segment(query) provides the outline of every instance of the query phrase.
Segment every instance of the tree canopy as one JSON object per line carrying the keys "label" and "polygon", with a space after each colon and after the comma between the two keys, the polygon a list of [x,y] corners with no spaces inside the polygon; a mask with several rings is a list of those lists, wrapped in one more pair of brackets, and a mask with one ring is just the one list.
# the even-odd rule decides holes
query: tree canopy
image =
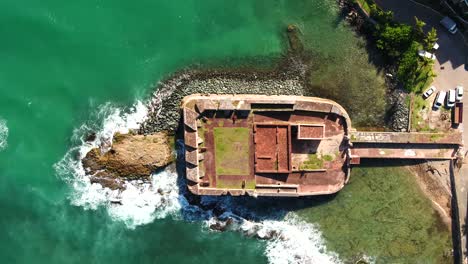
{"label": "tree canopy", "polygon": [[379,31],[377,43],[377,47],[382,50],[386,52],[390,57],[397,58],[407,50],[411,43],[412,39],[412,28],[407,25],[400,24],[393,26],[387,25],[383,26],[379,26]]}
{"label": "tree canopy", "polygon": [[424,38],[425,34],[423,29],[426,24],[423,20],[419,20],[415,15],[415,34],[419,41],[422,41]]}
{"label": "tree canopy", "polygon": [[426,50],[430,50],[433,49],[434,44],[438,41],[437,32],[435,28],[433,27],[427,34],[427,35],[423,42],[424,42],[424,46]]}

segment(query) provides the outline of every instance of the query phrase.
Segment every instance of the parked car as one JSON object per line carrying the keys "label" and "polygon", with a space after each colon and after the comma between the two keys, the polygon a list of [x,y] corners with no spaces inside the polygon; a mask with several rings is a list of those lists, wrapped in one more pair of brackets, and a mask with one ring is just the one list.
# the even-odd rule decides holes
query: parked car
{"label": "parked car", "polygon": [[452,108],[454,106],[456,101],[456,97],[455,90],[449,90],[446,98],[446,107],[448,108]]}
{"label": "parked car", "polygon": [[461,101],[463,97],[463,86],[459,85],[456,88],[456,99],[457,101]]}
{"label": "parked car", "polygon": [[450,18],[446,16],[440,22],[440,24],[446,28],[451,34],[455,34],[458,31],[456,23]]}
{"label": "parked car", "polygon": [[446,95],[446,92],[442,91],[439,91],[437,94],[433,104],[433,108],[436,110],[438,110],[444,103]]}
{"label": "parked car", "polygon": [[424,90],[423,97],[425,99],[427,99],[429,97],[435,92],[436,88],[435,86],[432,86],[429,88],[425,91]]}
{"label": "parked car", "polygon": [[427,58],[432,60],[436,60],[436,56],[433,54],[423,50],[419,50],[418,53],[418,55],[424,58]]}

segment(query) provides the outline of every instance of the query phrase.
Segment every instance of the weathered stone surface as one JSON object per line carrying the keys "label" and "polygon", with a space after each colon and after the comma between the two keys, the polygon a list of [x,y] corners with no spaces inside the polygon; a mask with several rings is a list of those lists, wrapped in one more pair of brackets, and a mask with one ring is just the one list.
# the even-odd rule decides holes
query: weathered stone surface
{"label": "weathered stone surface", "polygon": [[163,132],[147,135],[121,134],[118,133],[114,135],[112,146],[109,151],[102,153],[97,147],[88,152],[82,162],[83,166],[88,174],[93,175],[91,180],[104,186],[114,189],[122,188],[122,179],[126,179],[147,178],[154,171],[158,168],[166,166],[174,160],[173,152],[168,134]]}

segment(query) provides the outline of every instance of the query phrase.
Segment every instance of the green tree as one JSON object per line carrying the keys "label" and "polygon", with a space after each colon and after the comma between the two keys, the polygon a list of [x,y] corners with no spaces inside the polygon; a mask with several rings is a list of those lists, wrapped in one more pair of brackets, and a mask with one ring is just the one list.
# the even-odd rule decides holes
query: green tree
{"label": "green tree", "polygon": [[418,52],[420,45],[417,41],[413,41],[407,51],[403,54],[399,64],[398,73],[398,79],[404,86],[407,91],[412,91],[415,87],[416,78],[421,70],[419,63]]}
{"label": "green tree", "polygon": [[415,16],[415,32],[416,36],[420,42],[421,41],[424,39],[425,34],[423,29],[426,24],[424,21],[420,20]]}
{"label": "green tree", "polygon": [[433,49],[434,44],[438,41],[437,32],[435,28],[432,28],[427,34],[427,35],[424,40],[424,46],[426,50],[430,50]]}
{"label": "green tree", "polygon": [[374,19],[379,23],[382,24],[386,24],[391,22],[393,18],[393,13],[392,11],[388,11],[386,12],[381,9],[375,4],[371,4],[369,7],[370,7],[370,16]]}
{"label": "green tree", "polygon": [[407,25],[400,24],[395,26],[386,25],[378,28],[378,34],[377,47],[385,52],[389,56],[394,58],[398,58],[407,50],[411,43],[412,39],[412,31],[411,27]]}

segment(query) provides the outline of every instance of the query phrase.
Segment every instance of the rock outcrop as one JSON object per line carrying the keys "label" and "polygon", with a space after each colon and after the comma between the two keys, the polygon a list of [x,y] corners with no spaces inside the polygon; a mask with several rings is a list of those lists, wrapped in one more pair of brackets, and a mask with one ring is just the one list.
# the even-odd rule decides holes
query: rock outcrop
{"label": "rock outcrop", "polygon": [[106,152],[102,154],[100,148],[95,148],[88,152],[86,156],[82,159],[82,164],[85,169],[87,174],[92,175],[91,182],[95,182],[112,189],[123,188],[124,180],[147,179],[154,170],[166,166],[174,160],[174,156],[171,142],[171,138],[166,132],[161,132],[148,135],[124,134],[116,133],[113,138],[112,147]]}

